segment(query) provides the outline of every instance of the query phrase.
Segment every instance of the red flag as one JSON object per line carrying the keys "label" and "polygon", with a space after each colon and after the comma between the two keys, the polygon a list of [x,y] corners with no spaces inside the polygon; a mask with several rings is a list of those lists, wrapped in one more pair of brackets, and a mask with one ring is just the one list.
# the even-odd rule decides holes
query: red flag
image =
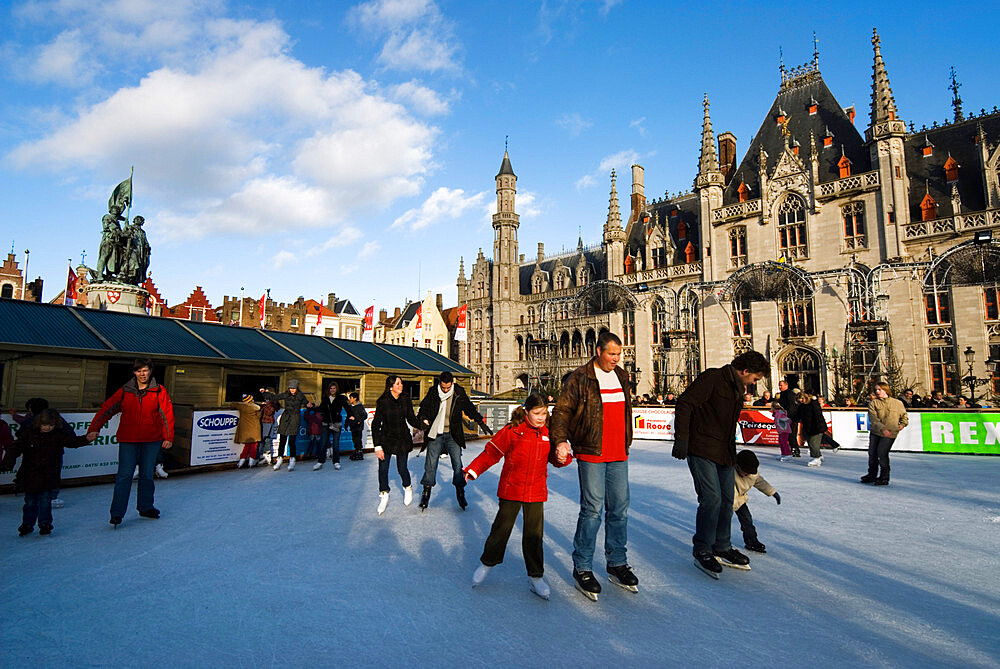
{"label": "red flag", "polygon": [[455,341],[467,341],[467,304],[463,304],[459,309],[455,335]]}
{"label": "red flag", "polygon": [[317,324],[316,322],[317,328],[322,322],[322,312],[324,307],[323,306],[322,302],[318,302],[318,311]]}
{"label": "red flag", "polygon": [[76,302],[76,295],[78,278],[71,265],[69,266],[67,282],[64,295],[64,305],[70,306],[74,306]]}
{"label": "red flag", "polygon": [[266,293],[261,296],[259,303],[259,319],[261,328],[265,327],[264,326],[265,320],[265,315]]}
{"label": "red flag", "polygon": [[364,319],[364,324],[362,336],[362,341],[371,342],[373,341],[373,327],[374,305],[372,305],[365,310]]}

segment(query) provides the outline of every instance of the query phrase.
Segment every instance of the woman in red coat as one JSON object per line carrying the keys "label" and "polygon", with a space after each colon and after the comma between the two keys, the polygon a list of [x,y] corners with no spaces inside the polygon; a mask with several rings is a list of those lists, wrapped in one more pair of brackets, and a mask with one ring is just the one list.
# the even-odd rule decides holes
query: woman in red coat
{"label": "woman in red coat", "polygon": [[498,486],[499,510],[486,541],[480,564],[473,576],[473,588],[482,583],[490,569],[503,561],[506,545],[519,511],[523,509],[523,532],[522,549],[532,592],[547,600],[550,594],[550,588],[543,578],[543,504],[547,499],[547,465],[565,466],[570,463],[571,455],[558,460],[548,434],[548,402],[541,394],[531,393],[522,407],[518,407],[512,415],[511,422],[490,439],[483,452],[465,468],[466,481],[473,480],[503,457],[504,461]]}
{"label": "woman in red coat", "polygon": [[134,378],[109,397],[95,415],[86,435],[89,441],[96,439],[101,428],[113,415],[121,413],[117,436],[119,444],[118,468],[110,514],[110,523],[115,526],[121,523],[128,506],[133,472],[138,463],[139,473],[137,508],[141,517],[157,519],[161,514],[154,506],[154,491],[153,474],[159,449],[171,449],[174,437],[174,419],[172,403],[166,391],[152,376],[152,362],[148,359],[136,359],[133,365]]}

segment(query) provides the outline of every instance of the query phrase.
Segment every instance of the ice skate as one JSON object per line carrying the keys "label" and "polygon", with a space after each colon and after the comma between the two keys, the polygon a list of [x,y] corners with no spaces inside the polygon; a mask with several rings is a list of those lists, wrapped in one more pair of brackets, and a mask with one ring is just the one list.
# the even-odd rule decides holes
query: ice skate
{"label": "ice skate", "polygon": [[756,540],[745,542],[745,546],[748,550],[762,554],[766,553],[765,545],[760,542]]}
{"label": "ice skate", "polygon": [[240,458],[237,463],[236,469],[240,469],[241,468],[245,465],[246,461],[244,458]]}
{"label": "ice skate", "polygon": [[296,460],[293,456],[289,459],[289,463],[287,469],[290,472],[294,470]]}
{"label": "ice skate", "polygon": [[272,464],[273,459],[271,453],[265,452],[263,455],[263,459],[265,463],[269,466]]}
{"label": "ice skate", "polygon": [[388,504],[389,496],[389,492],[380,492],[379,496],[380,500],[378,505],[377,510],[378,515],[382,515],[386,509]]}
{"label": "ice skate", "polygon": [[117,530],[117,526],[121,524],[123,520],[121,516],[111,516],[109,523],[110,522]]}
{"label": "ice skate", "polygon": [[412,486],[408,486],[403,489],[404,495],[403,502],[405,506],[409,506],[412,502],[413,495],[412,490]]}
{"label": "ice skate", "polygon": [[751,568],[749,562],[749,558],[734,548],[715,553],[715,557],[719,564],[727,567],[749,571]]}
{"label": "ice skate", "polygon": [[549,586],[542,577],[529,577],[530,585],[530,590],[539,597],[547,601],[549,600],[551,591]]}
{"label": "ice skate", "polygon": [[278,456],[275,460],[275,463],[272,470],[277,471],[281,468],[282,462],[282,458]]}
{"label": "ice skate", "polygon": [[820,467],[823,463],[823,457],[819,455],[819,457],[811,459],[807,464],[807,466],[812,467]]}
{"label": "ice skate", "polygon": [[165,470],[162,464],[157,464],[155,467],[154,473],[156,477],[164,479],[168,478],[169,474]]}
{"label": "ice skate", "polygon": [[250,458],[248,462],[248,468],[253,468],[256,466],[257,462],[254,458]]}
{"label": "ice skate", "polygon": [[34,530],[34,526],[22,525],[18,527],[18,535],[22,537],[32,533]]}
{"label": "ice skate", "polygon": [[781,462],[788,462],[792,460],[794,456],[788,455],[782,455],[777,459]]}
{"label": "ice skate", "polygon": [[480,585],[485,579],[487,575],[492,568],[492,566],[488,566],[481,563],[474,572],[472,580],[472,587],[474,588]]}
{"label": "ice skate", "polygon": [[714,556],[708,552],[702,552],[694,554],[694,565],[711,577],[717,580],[720,578],[719,575],[722,571],[722,566]]}
{"label": "ice skate", "polygon": [[638,593],[638,580],[632,571],[629,565],[625,564],[607,568],[610,582],[631,592]]}
{"label": "ice skate", "polygon": [[50,535],[53,529],[53,525],[39,525],[39,535]]}
{"label": "ice skate", "polygon": [[62,499],[57,497],[57,498],[52,499],[51,504],[52,508],[60,508],[64,507],[65,503]]}
{"label": "ice skate", "polygon": [[335,470],[339,470],[341,469],[341,465],[340,462],[335,462],[333,465],[333,466]]}
{"label": "ice skate", "polygon": [[323,468],[324,463],[315,463],[312,469],[313,471],[317,471]]}
{"label": "ice skate", "polygon": [[578,571],[574,569],[573,574],[575,586],[580,592],[593,601],[598,601],[598,596],[601,591],[601,587],[594,575],[592,571]]}
{"label": "ice skate", "polygon": [[422,511],[427,509],[429,504],[429,500],[431,495],[432,487],[424,485],[421,497],[419,504],[419,507]]}
{"label": "ice skate", "polygon": [[456,488],[456,495],[458,503],[461,509],[464,510],[466,509],[468,505],[463,488]]}

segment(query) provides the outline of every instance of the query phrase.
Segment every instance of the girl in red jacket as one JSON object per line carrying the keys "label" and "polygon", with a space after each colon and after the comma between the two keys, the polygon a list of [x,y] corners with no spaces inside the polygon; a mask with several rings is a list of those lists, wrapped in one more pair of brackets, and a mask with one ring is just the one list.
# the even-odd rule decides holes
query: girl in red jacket
{"label": "girl in red jacket", "polygon": [[473,588],[481,584],[492,567],[502,562],[509,537],[519,511],[523,509],[523,530],[522,549],[532,592],[548,601],[551,590],[543,578],[543,504],[547,499],[547,463],[562,467],[570,463],[571,455],[558,460],[548,434],[548,405],[544,396],[532,392],[523,406],[514,410],[510,423],[490,439],[483,452],[464,469],[466,481],[473,480],[503,457],[504,461],[498,487],[499,509],[484,547],[479,566],[473,574]]}

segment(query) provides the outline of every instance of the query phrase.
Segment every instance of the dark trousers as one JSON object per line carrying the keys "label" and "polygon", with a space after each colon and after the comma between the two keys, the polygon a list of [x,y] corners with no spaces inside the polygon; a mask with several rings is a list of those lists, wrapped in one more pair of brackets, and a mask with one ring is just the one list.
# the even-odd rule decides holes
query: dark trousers
{"label": "dark trousers", "polygon": [[544,519],[543,502],[523,502],[499,499],[499,509],[488,536],[480,560],[483,565],[492,566],[502,563],[509,538],[519,511],[523,508],[522,552],[528,576],[534,578],[540,578],[543,574],[543,537]]}
{"label": "dark trousers", "polygon": [[351,432],[354,450],[359,453],[363,450],[362,447],[362,429],[352,429]]}
{"label": "dark trousers", "polygon": [[450,433],[443,433],[432,439],[428,440],[425,455],[425,471],[420,483],[424,486],[433,487],[436,482],[436,473],[440,456],[443,452],[448,452],[453,471],[452,484],[459,489],[464,489],[466,484],[461,459],[461,447],[454,439]]}
{"label": "dark trousers", "polygon": [[51,527],[53,519],[51,501],[59,491],[56,490],[47,490],[36,494],[28,493],[24,493],[24,498],[22,522],[22,526],[27,527],[34,527],[37,518],[37,520],[40,528]]}
{"label": "dark trousers", "polygon": [[293,458],[297,456],[296,443],[296,435],[287,435],[281,434],[279,436],[278,457],[281,457],[287,442],[287,457]]}
{"label": "dark trousers", "polygon": [[733,466],[722,465],[698,456],[688,455],[688,462],[698,499],[698,507],[696,515],[696,530],[693,540],[695,554],[703,552],[722,552],[731,549],[731,520],[733,512],[733,501],[735,493],[735,470]]}
{"label": "dark trousers", "polygon": [[744,540],[744,544],[748,546],[759,541],[757,535],[752,516],[747,504],[744,504],[734,512],[739,521]]}
{"label": "dark trousers", "polygon": [[332,450],[331,461],[338,464],[340,460],[340,446],[341,424],[337,423],[332,425],[323,424],[319,444],[319,451],[317,455],[319,463],[325,463],[327,458],[326,451],[330,445],[331,435],[332,437]]}
{"label": "dark trousers", "polygon": [[[390,464],[390,459],[394,456],[384,451],[384,459],[378,460],[378,480],[380,492],[390,492],[388,476],[388,472]],[[411,486],[411,479],[407,466],[408,452],[395,455],[396,461],[396,465],[403,487],[407,488]]]}
{"label": "dark trousers", "polygon": [[895,439],[894,437],[885,437],[871,432],[869,440],[868,459],[868,477],[882,479],[888,481],[890,477],[890,465],[888,456]]}

